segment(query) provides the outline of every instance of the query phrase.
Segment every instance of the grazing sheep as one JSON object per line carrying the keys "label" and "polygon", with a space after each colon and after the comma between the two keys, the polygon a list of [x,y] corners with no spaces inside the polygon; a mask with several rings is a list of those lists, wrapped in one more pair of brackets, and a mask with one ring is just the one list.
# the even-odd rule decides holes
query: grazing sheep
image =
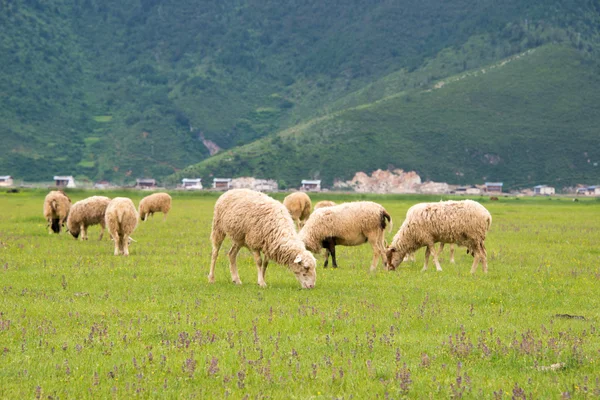
{"label": "grazing sheep", "polygon": [[[318,209],[312,214],[299,234],[307,249],[316,254],[322,248],[328,249],[331,254],[334,268],[338,268],[334,249],[336,245],[349,246],[357,246],[369,242],[373,249],[373,258],[370,268],[372,272],[376,269],[380,255],[385,265],[385,248],[384,231],[389,221],[391,229],[391,217],[381,205],[368,201],[346,203]],[[326,259],[324,267],[327,267],[328,263]]]}
{"label": "grazing sheep", "polygon": [[320,201],[315,204],[313,208],[315,210],[326,207],[335,206],[336,204],[335,202],[331,201],[323,200],[325,201]]}
{"label": "grazing sheep", "polygon": [[145,197],[140,201],[139,206],[139,213],[140,217],[143,221],[147,221],[148,215],[152,216],[156,212],[163,212],[164,216],[162,221],[166,220],[167,215],[171,207],[171,196],[166,193],[155,193]]}
{"label": "grazing sheep", "polygon": [[[264,278],[269,259],[281,264],[288,265],[300,283],[303,288],[314,288],[316,280],[316,261],[313,255],[307,251],[304,244],[299,238],[289,213],[281,203],[262,193],[247,189],[233,189],[220,196],[215,205],[211,236],[212,246],[212,254],[210,270],[208,279],[212,284],[215,280],[215,267],[220,247],[226,236],[230,237],[232,244],[229,254],[231,276],[234,283],[241,284],[237,269],[236,260],[239,250],[243,247],[248,248],[253,254],[258,272],[258,284],[262,287],[266,286]],[[265,257],[261,259],[261,251]]]}
{"label": "grazing sheep", "polygon": [[[335,202],[331,201],[323,200],[325,201],[320,201],[315,204],[313,208],[315,210],[326,207],[329,207],[337,205]],[[329,260],[330,253],[329,248],[330,247],[326,247],[325,250],[325,258],[324,267],[327,267]]]}
{"label": "grazing sheep", "polygon": [[303,227],[306,221],[309,217],[311,212],[311,201],[309,197],[306,193],[302,192],[295,192],[285,197],[283,203],[288,210],[293,219],[296,223],[299,230]]}
{"label": "grazing sheep", "polygon": [[133,202],[129,198],[117,197],[110,201],[106,209],[105,218],[105,224],[114,242],[115,246],[114,255],[122,254],[126,256],[129,256],[128,248],[131,233],[136,229],[138,218],[138,213]]}
{"label": "grazing sheep", "polygon": [[77,202],[71,207],[67,221],[67,230],[76,240],[81,233],[82,240],[87,240],[87,228],[92,225],[99,224],[101,225],[101,230],[99,240],[101,240],[103,236],[105,228],[105,211],[111,199],[104,196],[93,196]]}
{"label": "grazing sheep", "polygon": [[[483,269],[487,274],[487,264],[486,251],[484,242],[492,220],[490,213],[480,204],[471,200],[462,201],[447,201],[435,203],[420,203],[410,208],[407,212],[406,218],[386,252],[388,267],[393,270],[400,264],[406,255],[422,247],[427,246],[423,270],[427,270],[430,253],[432,252],[437,271],[441,271],[435,247],[435,242],[452,243],[467,247],[467,253],[474,255],[474,261],[470,273],[474,273],[480,261],[483,265]],[[440,251],[444,247],[440,245]]]}
{"label": "grazing sheep", "polygon": [[71,205],[71,200],[63,191],[51,191],[46,195],[43,207],[43,214],[48,223],[49,233],[60,233],[61,225],[63,227],[68,216]]}

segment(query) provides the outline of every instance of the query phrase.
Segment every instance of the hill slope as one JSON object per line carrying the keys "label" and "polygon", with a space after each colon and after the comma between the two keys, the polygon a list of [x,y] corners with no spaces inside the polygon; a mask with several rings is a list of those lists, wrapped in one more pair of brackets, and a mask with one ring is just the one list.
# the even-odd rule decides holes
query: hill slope
{"label": "hill slope", "polygon": [[221,176],[242,175],[268,176],[298,187],[300,179],[321,178],[327,186],[335,179],[350,179],[357,170],[369,171],[390,166],[418,171],[423,178],[454,183],[471,183],[492,180],[504,181],[509,188],[543,183],[561,186],[600,179],[600,149],[598,143],[600,120],[600,78],[597,73],[597,65],[580,52],[565,46],[547,45],[481,69],[474,70],[433,83],[430,89],[413,89],[390,96],[379,101],[336,112],[284,131],[276,136],[221,154],[183,171],[172,178],[197,175],[207,178],[212,174]]}
{"label": "hill slope", "polygon": [[[422,87],[432,81],[550,42],[570,42],[582,51],[595,54],[599,10],[596,2],[569,2],[556,0],[456,1],[427,0],[398,2],[355,0],[335,2],[221,0],[223,1],[155,0],[0,0],[0,137],[0,173],[28,180],[47,180],[55,173],[68,173],[96,179],[123,181],[146,175],[160,178],[210,156],[203,139],[223,149],[246,144],[321,115],[370,102],[400,91]],[[433,59],[446,61],[433,65],[423,63]]]}

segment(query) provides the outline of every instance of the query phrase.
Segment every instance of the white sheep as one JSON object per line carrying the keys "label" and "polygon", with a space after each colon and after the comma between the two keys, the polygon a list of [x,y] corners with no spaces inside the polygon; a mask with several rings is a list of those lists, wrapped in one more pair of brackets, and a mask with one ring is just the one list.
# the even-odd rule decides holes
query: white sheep
{"label": "white sheep", "polygon": [[[369,201],[358,201],[318,209],[313,213],[299,233],[300,237],[304,242],[308,250],[317,253],[323,248],[328,249],[331,254],[334,268],[337,268],[335,245],[350,246],[356,246],[369,242],[373,249],[373,259],[370,267],[371,271],[375,271],[380,256],[385,266],[385,243],[384,232],[388,222],[392,223],[391,218],[383,206]],[[328,260],[325,260],[324,268],[328,266]]]}
{"label": "white sheep", "polygon": [[63,227],[68,216],[71,205],[71,200],[63,191],[50,191],[45,198],[43,208],[43,214],[48,223],[49,234],[59,233],[62,226]]}
{"label": "white sheep", "polygon": [[313,255],[306,250],[295,229],[294,224],[287,209],[279,202],[262,193],[247,189],[233,189],[220,196],[215,205],[211,232],[212,252],[210,271],[208,279],[211,284],[215,281],[215,267],[219,250],[226,235],[232,240],[232,246],[229,251],[230,269],[232,281],[237,284],[241,284],[237,269],[236,260],[238,252],[242,247],[246,247],[252,252],[258,271],[258,284],[262,287],[266,287],[265,274],[269,259],[281,264],[288,265],[300,283],[303,288],[314,288],[316,280],[316,261]]}
{"label": "white sheep", "polygon": [[[487,274],[487,255],[484,242],[491,224],[492,218],[487,209],[477,202],[469,200],[461,201],[448,201],[432,203],[420,203],[410,208],[407,212],[406,218],[386,252],[388,267],[393,270],[400,264],[406,255],[422,247],[427,246],[423,270],[427,269],[430,254],[433,254],[435,266],[438,271],[442,270],[438,260],[438,253],[435,249],[435,242],[450,243],[467,247],[467,252],[475,256],[470,273],[474,273],[480,261],[483,265],[483,269]],[[440,245],[440,251],[444,248]]]}
{"label": "white sheep", "polygon": [[67,230],[76,240],[81,233],[82,240],[87,240],[87,228],[92,225],[99,224],[101,225],[101,230],[99,240],[101,240],[103,236],[105,228],[105,212],[107,207],[111,200],[110,198],[103,196],[94,196],[78,201],[71,207],[67,221]]}
{"label": "white sheep", "polygon": [[131,233],[136,229],[138,218],[138,213],[133,202],[129,198],[117,197],[110,201],[106,209],[105,218],[105,224],[114,242],[115,246],[114,255],[124,254],[125,256],[129,256],[128,248]]}
{"label": "white sheep", "polygon": [[309,218],[311,211],[311,202],[310,198],[306,193],[302,192],[294,192],[284,198],[283,204],[285,205],[293,219],[296,223],[299,229],[301,229],[305,222]]}
{"label": "white sheep", "polygon": [[167,215],[171,208],[171,204],[172,200],[170,195],[166,193],[161,192],[155,193],[145,197],[140,201],[139,206],[139,212],[140,218],[145,222],[150,214],[151,217],[156,212],[161,212],[164,214],[163,221],[167,219]]}
{"label": "white sheep", "polygon": [[335,206],[336,204],[335,202],[331,201],[324,200],[316,203],[313,208],[315,210],[326,207]]}

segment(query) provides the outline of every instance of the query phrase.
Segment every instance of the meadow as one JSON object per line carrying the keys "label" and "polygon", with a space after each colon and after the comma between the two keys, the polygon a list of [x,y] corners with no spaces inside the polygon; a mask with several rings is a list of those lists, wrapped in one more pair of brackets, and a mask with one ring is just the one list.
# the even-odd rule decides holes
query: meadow
{"label": "meadow", "polygon": [[[0,193],[0,378],[0,398],[249,398],[353,399],[374,398],[588,398],[600,396],[600,231],[598,227],[600,201],[594,199],[524,198],[479,199],[494,217],[487,241],[489,273],[469,274],[472,258],[458,247],[455,265],[448,263],[448,250],[441,256],[442,272],[421,272],[425,251],[419,250],[416,262],[402,263],[397,271],[369,273],[371,246],[337,248],[339,269],[322,269],[323,256],[319,256],[316,289],[303,291],[291,271],[272,262],[267,270],[265,290],[257,286],[254,262],[248,250],[241,250],[238,263],[243,286],[231,284],[227,258],[228,239],[220,251],[215,284],[207,283],[211,247],[209,238],[215,193],[173,193],[173,207],[165,223],[160,213],[137,227],[129,257],[113,257],[113,246],[107,235],[98,242],[99,227],[89,228],[90,241],[78,242],[67,234],[49,235],[41,212],[45,191],[23,191],[19,193]],[[386,236],[390,242],[409,206],[421,201],[438,201],[441,197],[321,194],[313,196],[313,202],[327,198],[339,201],[366,199],[383,204],[394,219],[394,230]],[[127,195],[137,204],[145,192],[105,192],[107,196]],[[93,194],[74,190],[68,194],[74,202]]]}

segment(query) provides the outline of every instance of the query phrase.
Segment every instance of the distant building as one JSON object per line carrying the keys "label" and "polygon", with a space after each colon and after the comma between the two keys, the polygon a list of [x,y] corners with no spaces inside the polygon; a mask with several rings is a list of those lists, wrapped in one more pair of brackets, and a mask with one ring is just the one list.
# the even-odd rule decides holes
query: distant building
{"label": "distant building", "polygon": [[488,193],[502,193],[503,183],[501,182],[486,182],[485,185],[485,191]]}
{"label": "distant building", "polygon": [[9,187],[13,185],[13,179],[12,177],[7,175],[8,176],[0,176],[0,187]]}
{"label": "distant building", "polygon": [[53,178],[57,187],[61,187],[61,188],[65,187],[70,188],[74,188],[76,187],[75,182],[73,176],[54,176]]}
{"label": "distant building", "polygon": [[578,188],[576,192],[578,195],[599,196],[600,196],[600,186],[589,186],[582,188]]}
{"label": "distant building", "polygon": [[277,191],[278,189],[278,184],[276,181],[272,180],[260,179],[256,179],[255,183],[254,184],[254,190],[264,192],[270,192]]}
{"label": "distant building", "polygon": [[149,189],[156,188],[156,180],[154,179],[136,179],[136,183],[135,187],[139,189]]}
{"label": "distant building", "polygon": [[231,186],[232,179],[228,178],[214,178],[213,181],[213,189],[220,190],[228,190],[232,187]]}
{"label": "distant building", "polygon": [[536,185],[538,186],[534,186],[534,194],[537,195],[554,195],[555,193],[555,189],[556,188],[545,185]]}
{"label": "distant building", "polygon": [[471,186],[466,189],[466,194],[473,195],[480,195],[482,192],[483,191],[479,188],[475,186]]}
{"label": "distant building", "polygon": [[191,179],[189,178],[183,178],[182,181],[183,188],[187,190],[199,190],[203,189],[202,182],[201,184],[202,179],[200,178]]}
{"label": "distant building", "polygon": [[112,186],[109,181],[104,180],[103,181],[99,181],[94,184],[94,189],[107,189],[111,187]]}
{"label": "distant building", "polygon": [[320,191],[321,189],[321,180],[302,180],[301,183],[301,190],[308,191]]}

